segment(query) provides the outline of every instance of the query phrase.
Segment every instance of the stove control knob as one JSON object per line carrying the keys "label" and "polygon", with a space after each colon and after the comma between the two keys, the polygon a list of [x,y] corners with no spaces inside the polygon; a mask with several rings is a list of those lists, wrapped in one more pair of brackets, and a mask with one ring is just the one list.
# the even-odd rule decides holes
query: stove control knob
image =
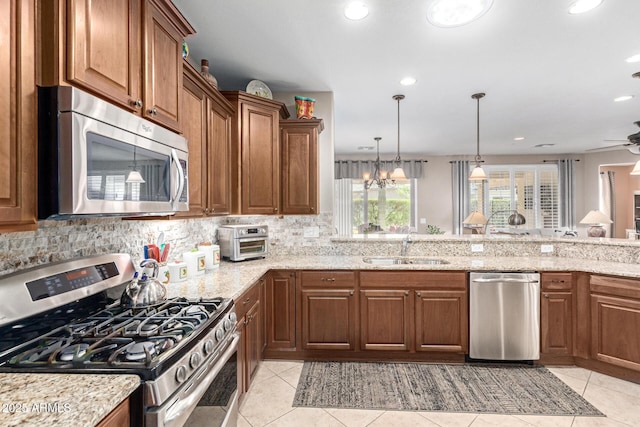
{"label": "stove control knob", "polygon": [[194,369],[198,367],[199,366],[201,361],[201,357],[199,353],[198,352],[191,354],[189,361],[190,366]]}
{"label": "stove control knob", "polygon": [[237,321],[237,317],[235,312],[233,312],[229,314],[229,320],[233,323],[235,324]]}
{"label": "stove control knob", "polygon": [[180,365],[177,369],[176,371],[175,378],[178,383],[180,383],[184,382],[187,378],[187,370],[186,366],[182,365]]}
{"label": "stove control knob", "polygon": [[203,350],[204,355],[209,355],[214,349],[214,344],[212,340],[208,340],[204,343]]}
{"label": "stove control knob", "polygon": [[229,331],[232,327],[231,321],[229,319],[225,319],[223,323],[224,329],[227,331]]}
{"label": "stove control knob", "polygon": [[221,329],[217,329],[215,333],[216,340],[219,342],[224,338],[224,331]]}

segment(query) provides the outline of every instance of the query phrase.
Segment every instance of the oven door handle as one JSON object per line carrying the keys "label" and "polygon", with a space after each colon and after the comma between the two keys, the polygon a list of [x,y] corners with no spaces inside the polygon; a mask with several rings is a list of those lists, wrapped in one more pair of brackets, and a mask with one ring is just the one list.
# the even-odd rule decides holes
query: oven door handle
{"label": "oven door handle", "polygon": [[[218,358],[213,368],[211,368],[195,387],[191,390],[187,396],[176,399],[172,398],[166,403],[169,405],[163,417],[161,417],[159,425],[168,427],[173,426],[182,426],[191,414],[210,385],[229,359],[237,349],[238,344],[240,337],[238,334],[234,334],[231,343],[226,349],[222,356]],[[208,368],[208,363],[201,367],[200,371],[206,372]],[[198,372],[193,378],[201,377],[202,372]],[[162,412],[162,406],[159,411]]]}
{"label": "oven door handle", "polygon": [[240,243],[248,242],[265,241],[265,242],[269,239],[265,236],[263,237],[246,237],[236,238],[236,240]]}

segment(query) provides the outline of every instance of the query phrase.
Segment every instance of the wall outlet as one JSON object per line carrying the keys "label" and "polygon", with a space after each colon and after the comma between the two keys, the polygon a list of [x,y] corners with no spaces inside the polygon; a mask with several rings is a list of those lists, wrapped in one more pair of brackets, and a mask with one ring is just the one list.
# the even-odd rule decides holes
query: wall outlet
{"label": "wall outlet", "polygon": [[553,245],[549,244],[542,244],[541,247],[541,253],[552,253],[553,251]]}
{"label": "wall outlet", "polygon": [[303,230],[303,234],[305,238],[315,238],[319,237],[319,227],[317,226],[312,226],[310,227],[304,227]]}
{"label": "wall outlet", "polygon": [[426,218],[420,218],[420,224],[425,225],[426,223]]}
{"label": "wall outlet", "polygon": [[471,251],[474,252],[483,252],[484,248],[483,249],[483,244],[471,244]]}

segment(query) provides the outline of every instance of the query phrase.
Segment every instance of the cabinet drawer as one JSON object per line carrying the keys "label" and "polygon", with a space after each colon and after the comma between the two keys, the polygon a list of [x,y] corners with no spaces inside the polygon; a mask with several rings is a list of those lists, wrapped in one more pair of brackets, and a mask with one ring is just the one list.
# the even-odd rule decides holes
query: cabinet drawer
{"label": "cabinet drawer", "polygon": [[241,319],[247,312],[260,298],[260,290],[259,281],[244,293],[239,298],[234,301],[235,305],[237,318]]}
{"label": "cabinet drawer", "polygon": [[572,273],[541,273],[541,286],[543,291],[560,290],[572,290]]}
{"label": "cabinet drawer", "polygon": [[592,275],[590,281],[590,289],[592,293],[600,293],[638,299],[640,299],[640,280],[628,279],[613,277],[594,275]]}
{"label": "cabinet drawer", "polygon": [[356,273],[352,271],[329,271],[303,271],[301,275],[301,283],[303,287],[351,287],[355,286],[356,280]]}
{"label": "cabinet drawer", "polygon": [[402,288],[407,287],[425,289],[444,289],[448,290],[453,289],[466,290],[467,276],[465,272],[455,271],[374,271],[362,271],[360,274],[360,284],[361,288]]}

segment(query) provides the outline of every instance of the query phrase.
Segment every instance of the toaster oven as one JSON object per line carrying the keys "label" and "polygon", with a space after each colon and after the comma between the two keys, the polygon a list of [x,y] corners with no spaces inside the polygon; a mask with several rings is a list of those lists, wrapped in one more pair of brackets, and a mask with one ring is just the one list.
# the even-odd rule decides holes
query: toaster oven
{"label": "toaster oven", "polygon": [[268,247],[268,225],[248,225],[237,224],[235,225],[223,225],[218,228],[218,236],[220,248],[220,253],[223,258],[232,261],[240,261],[258,258],[263,258],[267,255]]}

